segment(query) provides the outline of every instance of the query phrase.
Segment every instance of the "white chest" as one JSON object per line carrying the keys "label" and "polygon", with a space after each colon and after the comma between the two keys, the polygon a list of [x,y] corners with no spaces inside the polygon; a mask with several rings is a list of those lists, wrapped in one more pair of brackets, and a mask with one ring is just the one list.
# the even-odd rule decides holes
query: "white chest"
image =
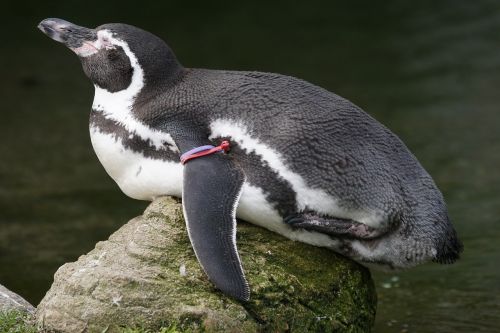
{"label": "white chest", "polygon": [[[151,158],[130,149],[122,142],[120,137],[100,131],[99,127],[95,127],[91,124],[90,132],[92,144],[97,156],[107,172],[116,182],[124,193],[130,197],[141,200],[152,200],[159,195],[168,195],[181,196],[182,186],[182,166],[177,162]],[[96,86],[94,101],[92,106],[93,110],[116,126],[117,130],[128,133],[132,137],[136,137],[144,142],[144,149],[167,150],[178,153],[178,149],[169,133],[153,129],[134,117],[132,110],[133,101],[136,94],[136,89],[129,89],[115,93],[111,93]]]}
{"label": "white chest", "polygon": [[143,154],[131,150],[124,146],[123,143],[112,135],[101,132],[96,127],[91,127],[90,131],[92,144],[98,158],[108,174],[113,178],[123,192],[128,196],[135,199],[144,200],[152,200],[156,197],[162,195],[171,195],[180,197],[182,192],[182,180],[183,168],[181,164],[177,162],[167,161],[145,157]]}

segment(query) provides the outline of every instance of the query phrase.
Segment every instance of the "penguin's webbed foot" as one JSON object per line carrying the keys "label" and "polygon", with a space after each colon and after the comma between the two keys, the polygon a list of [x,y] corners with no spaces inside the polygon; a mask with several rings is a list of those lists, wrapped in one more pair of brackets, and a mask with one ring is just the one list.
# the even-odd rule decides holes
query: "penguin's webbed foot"
{"label": "penguin's webbed foot", "polygon": [[310,231],[314,231],[338,237],[344,237],[362,239],[371,239],[376,238],[382,235],[384,231],[374,228],[362,223],[348,219],[337,218],[333,217],[325,217],[313,214],[315,213],[304,212],[288,216],[283,221],[295,229],[299,229],[299,228]]}

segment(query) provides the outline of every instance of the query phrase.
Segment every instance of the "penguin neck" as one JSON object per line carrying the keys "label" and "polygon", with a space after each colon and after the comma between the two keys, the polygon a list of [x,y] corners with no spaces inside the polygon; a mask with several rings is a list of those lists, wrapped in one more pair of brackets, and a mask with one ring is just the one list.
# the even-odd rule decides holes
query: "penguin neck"
{"label": "penguin neck", "polygon": [[184,70],[183,66],[180,64],[174,56],[164,59],[154,67],[148,66],[144,72],[144,76],[145,84],[150,90],[154,87],[161,86],[168,86],[174,84],[182,74]]}
{"label": "penguin neck", "polygon": [[169,58],[162,65],[155,70],[149,70],[144,73],[144,85],[140,92],[137,95],[135,101],[138,104],[142,104],[146,103],[151,99],[161,94],[163,94],[178,84],[186,74],[187,70],[174,58]]}

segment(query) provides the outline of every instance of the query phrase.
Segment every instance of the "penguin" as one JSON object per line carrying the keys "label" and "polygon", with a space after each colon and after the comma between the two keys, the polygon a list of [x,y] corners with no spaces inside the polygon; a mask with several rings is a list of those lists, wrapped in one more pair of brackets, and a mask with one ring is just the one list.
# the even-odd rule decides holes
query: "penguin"
{"label": "penguin", "polygon": [[182,198],[183,211],[191,243],[198,260],[212,283],[224,293],[240,301],[249,301],[250,293],[236,245],[236,218],[247,221],[294,240],[330,249],[365,265],[389,269],[404,269],[424,262],[453,263],[458,259],[463,247],[450,220],[442,194],[431,177],[399,138],[388,129],[351,102],[322,88],[297,78],[273,73],[184,68],[164,41],[151,33],[127,24],[105,24],[93,29],[82,27],[60,19],[50,18],[39,23],[39,29],[49,37],[65,45],[79,57],[84,72],[96,88],[90,116],[90,138],[97,157],[109,175],[126,195],[134,199],[148,200],[167,195]]}

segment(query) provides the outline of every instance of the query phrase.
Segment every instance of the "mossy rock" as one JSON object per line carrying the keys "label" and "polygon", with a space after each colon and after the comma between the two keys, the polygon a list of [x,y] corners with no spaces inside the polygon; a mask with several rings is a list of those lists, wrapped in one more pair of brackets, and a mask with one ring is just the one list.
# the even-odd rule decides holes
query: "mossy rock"
{"label": "mossy rock", "polygon": [[53,285],[37,308],[37,324],[46,331],[63,332],[120,332],[125,327],[154,331],[162,327],[178,332],[368,332],[373,325],[376,307],[376,296],[373,282],[367,269],[331,251],[292,241],[261,228],[245,223],[239,223],[237,240],[239,251],[251,289],[251,300],[247,303],[237,302],[218,291],[208,280],[197,261],[188,239],[180,204],[176,199],[165,197],[156,200],[148,207],[143,216],[133,219],[112,235],[107,241],[99,242],[91,252],[79,258],[77,262],[66,264],[57,271]]}

